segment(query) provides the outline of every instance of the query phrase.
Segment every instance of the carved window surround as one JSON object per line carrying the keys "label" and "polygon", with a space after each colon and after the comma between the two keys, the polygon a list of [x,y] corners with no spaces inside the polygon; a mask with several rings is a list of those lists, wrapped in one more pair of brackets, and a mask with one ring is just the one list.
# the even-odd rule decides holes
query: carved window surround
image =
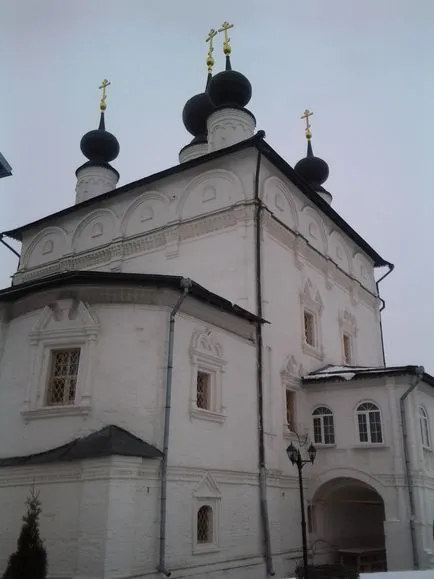
{"label": "carved window surround", "polygon": [[[220,515],[221,493],[216,483],[210,473],[207,473],[195,488],[193,492],[193,507],[192,511],[193,519],[193,554],[200,554],[216,552],[220,550],[219,542],[220,528]],[[211,541],[204,543],[198,542],[198,511],[205,506],[212,508],[211,535]]]}
{"label": "carved window surround", "polygon": [[342,359],[344,364],[348,364],[346,357],[344,339],[344,335],[348,336],[350,340],[351,356],[351,360],[349,365],[357,365],[357,341],[358,329],[355,316],[345,309],[340,312],[338,316]]}
{"label": "carved window surround", "polygon": [[[309,278],[304,284],[304,288],[300,295],[301,313],[301,335],[302,349],[304,353],[317,359],[323,361],[325,357],[322,335],[322,315],[324,307],[319,292],[315,291]],[[313,317],[313,344],[307,343],[305,329],[305,311]]]}
{"label": "carved window surround", "polygon": [[[193,334],[190,347],[190,353],[192,376],[190,403],[190,414],[191,418],[205,420],[219,423],[223,423],[226,419],[226,413],[223,404],[223,389],[222,385],[226,362],[223,358],[223,354],[221,346],[215,339],[213,333],[209,330],[198,331]],[[198,372],[203,372],[209,375],[210,397],[210,403],[209,408],[199,408],[197,404],[197,380]]]}
{"label": "carved window surround", "polygon": [[[44,307],[33,329],[29,335],[31,350],[27,385],[21,413],[25,421],[50,417],[86,415],[91,412],[94,350],[99,331],[99,325],[97,321],[83,302],[68,299],[59,301],[49,306]],[[45,397],[50,368],[51,352],[56,349],[76,348],[80,348],[80,363],[78,373],[75,400],[74,404],[62,406],[45,406]]]}

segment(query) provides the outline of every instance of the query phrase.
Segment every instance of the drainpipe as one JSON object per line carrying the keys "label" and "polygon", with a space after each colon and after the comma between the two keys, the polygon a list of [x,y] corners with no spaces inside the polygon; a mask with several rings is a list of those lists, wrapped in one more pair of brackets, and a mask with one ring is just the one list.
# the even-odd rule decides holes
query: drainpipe
{"label": "drainpipe", "polygon": [[261,217],[263,205],[259,197],[259,181],[261,160],[262,154],[258,151],[254,188],[254,198],[256,206],[255,256],[256,274],[256,312],[257,316],[256,329],[257,384],[258,412],[258,431],[259,439],[258,443],[259,459],[259,476],[260,510],[263,531],[264,547],[264,557],[266,566],[267,576],[274,576],[275,572],[273,568],[267,499],[264,425],[263,374],[263,347],[262,324],[263,313],[262,310],[262,271],[261,248]]}
{"label": "drainpipe", "polygon": [[384,275],[380,277],[376,283],[377,295],[381,302],[381,306],[379,311],[380,315],[380,330],[381,344],[382,352],[383,366],[386,367],[385,352],[384,342],[381,312],[385,309],[386,305],[385,301],[380,297],[379,286],[380,282],[384,280],[387,276],[391,274],[395,266],[387,261],[386,266],[389,268]]}
{"label": "drainpipe", "polygon": [[160,506],[160,514],[159,563],[157,570],[168,578],[171,574],[166,567],[166,533],[167,511],[167,480],[168,452],[170,428],[171,401],[172,385],[173,363],[173,355],[175,318],[192,285],[192,281],[188,278],[181,279],[181,287],[183,291],[171,312],[169,318],[169,325],[167,351],[166,378],[165,385],[165,410],[164,423],[163,446],[163,454],[161,467]]}
{"label": "drainpipe", "polygon": [[4,234],[0,234],[0,243],[1,243],[5,246],[13,253],[19,258],[20,258],[20,254],[11,246],[6,242],[3,240]]}
{"label": "drainpipe", "polygon": [[413,484],[411,473],[410,457],[409,453],[407,425],[406,421],[405,402],[410,393],[414,391],[422,379],[425,371],[423,366],[416,367],[416,375],[413,383],[400,398],[400,406],[403,446],[404,453],[405,471],[409,501],[410,513],[409,522],[413,561],[413,567],[415,570],[419,569],[419,558],[415,526],[416,512]]}

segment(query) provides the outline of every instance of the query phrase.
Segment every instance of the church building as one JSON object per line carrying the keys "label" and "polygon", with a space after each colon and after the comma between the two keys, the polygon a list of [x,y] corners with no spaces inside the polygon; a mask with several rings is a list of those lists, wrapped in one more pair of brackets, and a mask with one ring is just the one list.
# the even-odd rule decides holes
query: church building
{"label": "church building", "polygon": [[[0,575],[16,547],[25,501],[32,486],[41,494],[40,530],[48,553],[50,579],[156,579],[160,577],[210,579],[259,579],[288,577],[302,561],[301,507],[298,470],[288,458],[287,449],[292,443],[306,461],[311,443],[317,455],[303,470],[308,559],[315,564],[337,562],[357,566],[361,571],[433,569],[434,459],[431,426],[434,421],[434,378],[417,366],[386,366],[383,346],[380,283],[394,268],[334,210],[332,194],[326,188],[329,166],[314,154],[309,110],[305,112],[307,155],[293,165],[272,148],[248,107],[252,92],[251,81],[233,67],[227,23],[209,33],[208,72],[204,90],[187,101],[181,117],[192,140],[179,151],[179,164],[118,187],[119,174],[112,164],[119,152],[119,142],[106,128],[106,79],[102,84],[99,127],[83,135],[80,146],[87,161],[77,169],[75,205],[3,233],[3,238],[21,243],[19,262],[10,287],[0,290]],[[213,75],[215,37],[222,39],[225,69]]]}

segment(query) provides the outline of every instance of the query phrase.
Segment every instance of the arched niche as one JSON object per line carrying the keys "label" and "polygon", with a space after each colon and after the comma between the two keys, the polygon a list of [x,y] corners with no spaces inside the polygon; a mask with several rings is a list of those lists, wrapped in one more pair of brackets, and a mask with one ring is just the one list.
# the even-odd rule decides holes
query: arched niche
{"label": "arched niche", "polygon": [[361,252],[356,252],[353,257],[353,274],[356,279],[360,282],[362,286],[366,287],[371,290],[374,290],[375,286],[374,273],[374,269],[373,267],[366,258]]}
{"label": "arched niche", "polygon": [[116,217],[112,211],[108,209],[98,209],[88,215],[78,223],[74,232],[72,240],[72,248],[76,251],[84,251],[98,246],[107,244],[115,237],[116,225]]}
{"label": "arched niche", "polygon": [[282,180],[275,176],[271,176],[265,180],[263,188],[263,199],[264,203],[268,208],[277,218],[294,231],[297,231],[299,227],[299,218],[294,198],[290,191],[286,186]]}
{"label": "arched niche", "polygon": [[21,268],[30,268],[56,260],[62,257],[68,251],[67,242],[67,236],[65,230],[59,227],[48,227],[37,234],[29,245],[25,251],[20,264]]}
{"label": "arched niche", "polygon": [[187,185],[181,195],[176,211],[177,218],[182,219],[188,219],[203,214],[213,212],[232,205],[244,199],[245,195],[242,183],[238,176],[229,171],[221,169],[217,169],[208,171],[192,179]]}
{"label": "arched niche", "polygon": [[352,271],[352,264],[351,253],[346,243],[341,234],[337,230],[333,230],[329,238],[329,257],[344,271],[350,275]]}
{"label": "arched niche", "polygon": [[169,199],[162,193],[158,191],[149,191],[142,194],[131,202],[124,213],[121,223],[120,229],[122,236],[128,237],[140,234],[166,225],[169,220]]}
{"label": "arched niche", "polygon": [[307,240],[308,240],[309,244],[316,248],[322,255],[327,256],[328,254],[328,238],[323,220],[317,211],[310,206],[305,206],[302,210],[300,216],[300,230]]}

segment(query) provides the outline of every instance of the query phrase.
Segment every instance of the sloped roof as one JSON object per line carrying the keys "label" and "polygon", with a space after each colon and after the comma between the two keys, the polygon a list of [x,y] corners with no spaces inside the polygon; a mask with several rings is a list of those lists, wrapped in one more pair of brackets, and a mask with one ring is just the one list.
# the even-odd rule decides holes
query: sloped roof
{"label": "sloped roof", "polygon": [[25,466],[89,459],[99,458],[117,455],[121,456],[140,457],[146,459],[160,458],[163,454],[160,450],[125,430],[115,425],[108,425],[99,430],[81,438],[77,438],[66,444],[40,453],[6,458],[0,458],[0,467]]}
{"label": "sloped roof", "polygon": [[[322,368],[309,373],[302,378],[303,383],[326,382],[347,381],[374,378],[382,376],[401,375],[417,375],[420,367],[412,365],[403,366],[377,367],[365,367],[357,366],[335,365],[330,364]],[[423,381],[434,387],[434,377],[424,371],[422,378]]]}
{"label": "sloped roof", "polygon": [[[60,287],[89,284],[98,285],[125,285],[150,286],[160,288],[181,289],[181,282],[186,279],[181,276],[158,274],[147,274],[116,272],[104,272],[88,270],[84,271],[71,271],[40,278],[8,287],[0,290],[0,302],[11,302],[36,292]],[[252,313],[222,297],[217,294],[213,293],[191,279],[191,284],[188,294],[201,302],[248,321],[265,323],[266,321]]]}
{"label": "sloped roof", "polygon": [[16,240],[21,241],[24,232],[30,229],[71,213],[78,209],[100,203],[108,199],[126,192],[138,187],[145,186],[160,180],[183,172],[195,167],[249,148],[255,148],[288,179],[297,186],[304,195],[325,214],[373,260],[375,266],[379,267],[390,265],[325,201],[312,188],[304,179],[297,174],[294,170],[264,139],[265,135],[264,131],[258,131],[254,136],[231,146],[204,155],[161,171],[98,196],[74,205],[35,221],[24,225],[15,229],[4,232],[1,234]]}

